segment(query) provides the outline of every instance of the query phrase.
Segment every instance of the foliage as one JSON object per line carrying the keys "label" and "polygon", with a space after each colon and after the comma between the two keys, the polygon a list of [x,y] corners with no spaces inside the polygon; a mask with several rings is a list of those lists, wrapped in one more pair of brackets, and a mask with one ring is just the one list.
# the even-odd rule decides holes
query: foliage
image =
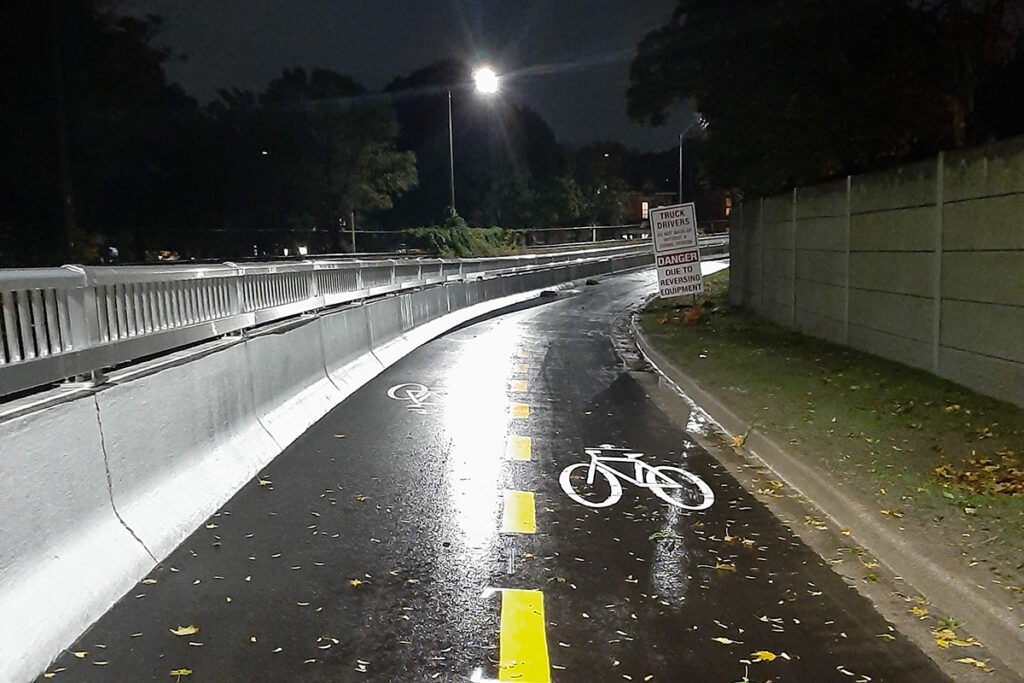
{"label": "foliage", "polygon": [[453,225],[414,228],[405,231],[410,247],[427,250],[444,258],[488,257],[514,254],[523,239],[523,232],[499,228],[466,228],[463,221],[463,226]]}
{"label": "foliage", "polygon": [[501,96],[485,97],[474,91],[468,65],[448,59],[393,80],[385,90],[393,101],[402,130],[399,147],[416,153],[422,184],[397,202],[394,211],[380,219],[387,226],[395,228],[407,225],[428,224],[437,221],[450,201],[450,187],[448,110],[450,94],[454,164],[455,204],[471,225],[497,224],[518,228],[532,227],[540,223],[550,225],[549,218],[577,215],[558,204],[559,197],[550,194],[541,201],[540,194],[555,178],[568,172],[568,152],[558,144],[549,126],[534,112]]}
{"label": "foliage", "polygon": [[975,99],[990,73],[1001,72],[1015,58],[1022,0],[994,2],[891,0],[680,0],[669,24],[643,38],[632,66],[628,111],[635,120],[657,125],[665,122],[669,108],[690,103],[710,121],[707,139],[699,153],[715,185],[762,193],[933,154],[938,149],[961,146],[991,132],[993,126],[980,119]]}

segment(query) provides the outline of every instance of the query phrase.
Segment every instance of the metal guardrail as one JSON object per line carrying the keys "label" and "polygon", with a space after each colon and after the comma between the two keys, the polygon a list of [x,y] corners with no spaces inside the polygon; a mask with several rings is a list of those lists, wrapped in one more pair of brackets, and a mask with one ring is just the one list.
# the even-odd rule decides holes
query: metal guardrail
{"label": "metal guardrail", "polygon": [[42,269],[0,269],[0,397],[82,375],[280,319],[362,299],[471,277],[493,277],[531,270],[651,253],[650,243],[641,245],[481,259],[308,260],[304,262],[183,266],[65,267]]}

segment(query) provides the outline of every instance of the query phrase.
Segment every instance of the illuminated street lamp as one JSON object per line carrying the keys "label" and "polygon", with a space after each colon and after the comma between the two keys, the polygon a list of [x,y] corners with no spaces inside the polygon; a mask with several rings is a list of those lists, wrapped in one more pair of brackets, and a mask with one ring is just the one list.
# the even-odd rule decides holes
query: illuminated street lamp
{"label": "illuminated street lamp", "polygon": [[[489,95],[497,93],[499,89],[499,77],[490,67],[482,67],[473,72],[473,78],[477,92]],[[448,98],[449,160],[450,164],[450,207],[453,216],[456,212],[455,203],[453,136],[452,109],[452,94],[450,88],[447,92]]]}

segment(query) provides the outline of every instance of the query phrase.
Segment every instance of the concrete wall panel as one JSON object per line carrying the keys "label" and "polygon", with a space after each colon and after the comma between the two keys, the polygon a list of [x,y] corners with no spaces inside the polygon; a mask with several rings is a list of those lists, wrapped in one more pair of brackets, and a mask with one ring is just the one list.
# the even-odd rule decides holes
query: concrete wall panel
{"label": "concrete wall panel", "polygon": [[846,179],[798,189],[797,194],[797,220],[812,217],[845,217],[846,211]]}
{"label": "concrete wall panel", "polygon": [[806,250],[801,249],[797,254],[796,273],[798,280],[805,280],[842,286],[846,284],[847,270],[847,257],[845,252]]}
{"label": "concrete wall panel", "polygon": [[1024,364],[997,359],[955,349],[939,348],[940,366],[943,376],[981,393],[1024,406]]}
{"label": "concrete wall panel", "polygon": [[844,325],[842,321],[828,316],[824,316],[812,311],[798,309],[796,315],[796,328],[802,333],[835,343],[842,343],[844,339]]}
{"label": "concrete wall panel", "polygon": [[845,313],[845,291],[843,287],[806,281],[797,280],[796,305],[797,309],[822,315],[839,321],[843,320]]}
{"label": "concrete wall panel", "polygon": [[766,246],[762,254],[762,267],[765,279],[770,276],[791,278],[793,274],[793,250],[782,248],[767,248]]}
{"label": "concrete wall panel", "polygon": [[946,153],[945,158],[944,183],[944,199],[948,202],[956,202],[964,199],[996,197],[1016,193],[1024,193],[1024,137],[1018,137],[993,144],[968,150]]}
{"label": "concrete wall panel", "polygon": [[943,250],[1024,250],[1024,193],[949,204],[943,206]]}
{"label": "concrete wall panel", "polygon": [[931,344],[897,335],[892,334],[873,328],[861,326],[851,322],[849,326],[849,346],[860,350],[903,363],[915,368],[930,370],[931,366],[932,351]]}
{"label": "concrete wall panel", "polygon": [[851,289],[849,296],[849,318],[851,331],[854,325],[871,329],[904,338],[930,342],[932,328],[933,304],[930,299],[887,293]]}
{"label": "concrete wall panel", "polygon": [[959,301],[944,301],[942,305],[941,333],[940,340],[941,346],[953,348],[1024,364],[1024,342],[1021,337],[1021,332],[1024,328],[1024,308],[1001,305]]}
{"label": "concrete wall panel", "polygon": [[934,204],[936,195],[937,164],[933,159],[877,173],[852,177],[850,203],[852,214],[883,211]]}
{"label": "concrete wall panel", "polygon": [[879,253],[851,253],[850,258],[850,287],[854,288],[928,297],[933,296],[934,278],[934,255],[929,253],[899,252]]}
{"label": "concrete wall panel", "polygon": [[999,252],[952,252],[943,254],[942,271],[942,299],[975,301],[1008,305],[1024,308],[1024,250]]}
{"label": "concrete wall panel", "polygon": [[764,199],[762,210],[762,222],[766,230],[769,225],[782,224],[791,224],[793,216],[793,202],[791,194],[784,194]]}
{"label": "concrete wall panel", "polygon": [[935,207],[924,207],[858,215],[851,215],[850,238],[850,251],[932,251],[935,245],[936,211]]}
{"label": "concrete wall panel", "polygon": [[798,219],[796,226],[797,246],[798,250],[827,250],[845,252],[847,239],[846,230],[846,215],[837,217],[821,217],[810,219]]}

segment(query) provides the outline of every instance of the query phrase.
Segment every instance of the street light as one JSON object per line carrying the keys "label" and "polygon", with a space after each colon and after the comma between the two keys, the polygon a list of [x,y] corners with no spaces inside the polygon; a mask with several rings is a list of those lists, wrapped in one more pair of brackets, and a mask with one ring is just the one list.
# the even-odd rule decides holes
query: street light
{"label": "street light", "polygon": [[[482,67],[473,72],[472,76],[477,92],[490,95],[497,93],[499,89],[499,77],[490,67]],[[450,207],[453,217],[456,212],[455,203],[453,136],[452,105],[452,93],[450,87],[447,92],[448,110],[449,151],[450,173]]]}
{"label": "street light", "polygon": [[683,201],[683,144],[685,136],[694,126],[699,125],[702,130],[706,128],[708,124],[707,120],[702,116],[698,114],[696,119],[679,134],[679,178],[678,201],[681,205]]}

